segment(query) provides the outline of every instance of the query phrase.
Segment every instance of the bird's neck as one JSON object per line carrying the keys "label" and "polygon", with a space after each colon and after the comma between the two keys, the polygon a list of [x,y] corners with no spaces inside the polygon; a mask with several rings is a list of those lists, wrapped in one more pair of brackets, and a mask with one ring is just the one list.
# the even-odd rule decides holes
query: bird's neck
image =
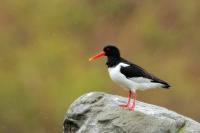
{"label": "bird's neck", "polygon": [[120,59],[122,58],[118,57],[108,56],[106,64],[108,67],[113,67],[119,64],[120,63]]}

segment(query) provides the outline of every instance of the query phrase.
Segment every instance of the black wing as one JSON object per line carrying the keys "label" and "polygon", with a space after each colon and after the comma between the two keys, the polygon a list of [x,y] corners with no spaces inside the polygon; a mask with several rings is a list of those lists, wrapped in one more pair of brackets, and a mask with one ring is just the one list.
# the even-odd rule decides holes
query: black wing
{"label": "black wing", "polygon": [[141,77],[147,78],[152,80],[150,81],[153,82],[154,82],[163,84],[165,86],[162,88],[169,88],[170,86],[168,83],[160,79],[149,73],[139,66],[136,65],[129,62],[125,60],[123,61],[131,66],[123,67],[123,66],[121,67],[120,72],[126,76],[126,78]]}

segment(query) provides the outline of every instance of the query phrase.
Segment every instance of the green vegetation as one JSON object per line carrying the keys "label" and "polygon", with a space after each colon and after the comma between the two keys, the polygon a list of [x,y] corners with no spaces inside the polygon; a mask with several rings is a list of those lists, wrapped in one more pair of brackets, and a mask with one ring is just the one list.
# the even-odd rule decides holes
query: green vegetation
{"label": "green vegetation", "polygon": [[73,1],[63,0],[23,0],[19,1],[3,0],[0,5],[0,106],[0,132],[35,133],[53,133],[62,132],[62,123],[64,114],[68,107],[76,98],[85,93],[91,91],[104,91],[115,94],[126,95],[124,91],[112,83],[108,76],[105,65],[105,58],[92,63],[88,63],[88,58],[92,55],[101,50],[104,45],[109,42],[117,43],[121,49],[123,55],[146,69],[171,83],[172,89],[168,91],[160,89],[156,91],[152,90],[147,92],[139,92],[138,99],[147,102],[163,106],[198,120],[200,120],[199,94],[200,76],[200,36],[199,2],[194,0],[186,1],[174,0],[176,1],[159,1],[155,2],[149,1],[129,0],[125,1],[121,0],[116,1],[112,0],[93,1],[91,0],[84,1],[78,0]]}

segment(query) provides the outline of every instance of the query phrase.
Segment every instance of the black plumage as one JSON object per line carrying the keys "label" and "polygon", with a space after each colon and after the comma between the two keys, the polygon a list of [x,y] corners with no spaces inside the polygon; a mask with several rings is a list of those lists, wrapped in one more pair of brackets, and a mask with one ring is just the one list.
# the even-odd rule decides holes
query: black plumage
{"label": "black plumage", "polygon": [[130,65],[126,67],[121,66],[120,72],[126,76],[126,78],[141,77],[149,79],[151,79],[151,82],[158,83],[159,83],[163,84],[163,88],[168,88],[171,86],[166,82],[149,73],[141,67],[124,59],[121,56],[120,58],[120,53],[118,49],[118,48],[114,47],[116,46],[109,45],[104,48],[104,50],[108,59],[106,63],[106,64],[108,67],[108,68],[117,66],[120,63],[124,63]]}
{"label": "black plumage", "polygon": [[124,67],[122,66],[120,70],[121,73],[127,77],[125,78],[134,78],[141,77],[149,79],[151,79],[151,82],[160,83],[164,85],[163,88],[168,88],[171,86],[166,82],[149,73],[145,70],[139,66],[135,64],[129,62],[122,58],[121,59],[120,58],[121,62],[128,64],[130,66]]}

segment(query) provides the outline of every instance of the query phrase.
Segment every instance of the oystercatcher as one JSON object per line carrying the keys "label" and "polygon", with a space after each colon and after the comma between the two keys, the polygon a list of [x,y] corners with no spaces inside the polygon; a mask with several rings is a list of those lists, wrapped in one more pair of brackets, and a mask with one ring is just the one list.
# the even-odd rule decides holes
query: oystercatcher
{"label": "oystercatcher", "polygon": [[[108,67],[108,71],[111,79],[117,84],[123,88],[127,89],[129,92],[128,96],[128,100],[127,104],[118,106],[129,109],[133,111],[135,110],[136,92],[136,90],[146,90],[156,88],[168,88],[171,86],[165,81],[164,81],[149,73],[139,66],[126,60],[120,56],[120,52],[118,48],[112,45],[108,45],[103,48],[103,51],[102,51],[89,59],[89,61],[91,61],[98,58],[103,56],[107,56],[107,60],[106,64]],[[133,103],[131,106],[131,99],[133,96]]]}

